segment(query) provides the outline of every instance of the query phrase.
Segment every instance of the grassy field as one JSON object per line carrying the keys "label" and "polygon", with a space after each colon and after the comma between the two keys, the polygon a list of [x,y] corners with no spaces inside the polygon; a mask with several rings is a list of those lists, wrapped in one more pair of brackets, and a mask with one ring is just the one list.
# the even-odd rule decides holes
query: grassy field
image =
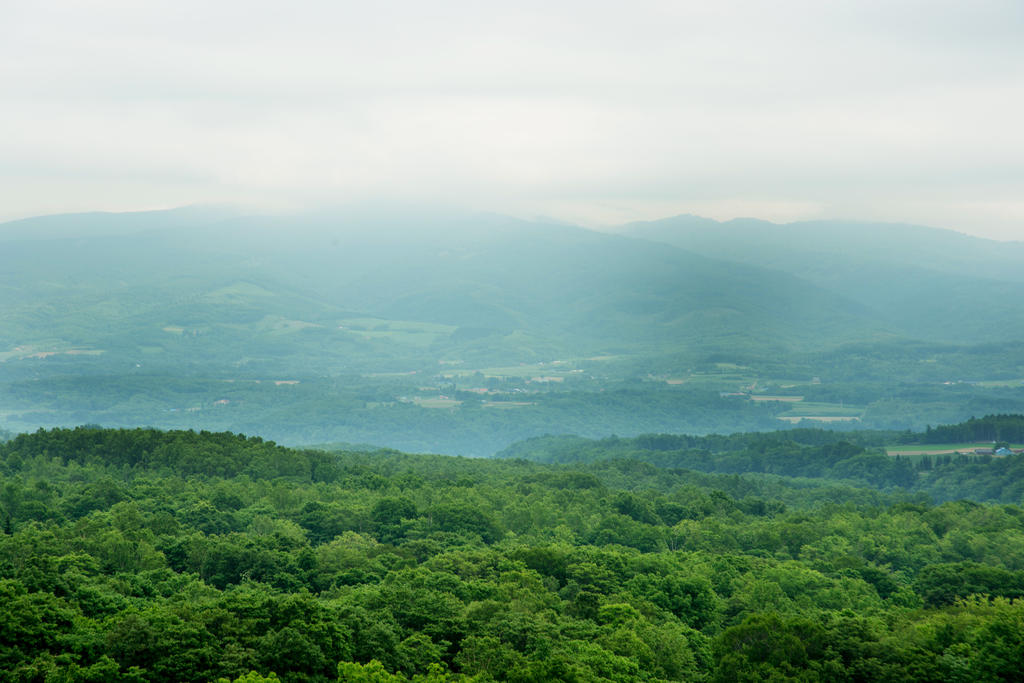
{"label": "grassy field", "polygon": [[448,377],[469,377],[474,376],[478,373],[486,378],[514,378],[519,379],[542,378],[564,378],[583,373],[583,370],[577,367],[577,360],[556,360],[547,362],[531,363],[525,363],[517,365],[479,368],[454,368],[446,369],[443,374]]}
{"label": "grassy field", "polygon": [[693,373],[686,377],[673,377],[672,380],[683,380],[689,385],[706,389],[732,391],[748,390],[757,379],[747,374],[735,372],[712,372],[710,373]]}
{"label": "grassy field", "polygon": [[783,415],[790,417],[862,417],[866,406],[834,403],[814,402],[802,401],[794,404],[792,408]]}
{"label": "grassy field", "polygon": [[234,304],[247,302],[254,298],[273,298],[275,293],[252,283],[239,281],[227,286],[214,290],[202,295],[201,299],[208,303]]}
{"label": "grassy field", "polygon": [[49,346],[34,346],[28,345],[16,347],[8,351],[0,352],[0,362],[5,362],[9,360],[40,359],[61,355],[74,356],[99,356],[106,352],[101,349],[85,349],[65,348],[65,344],[59,342]]}
{"label": "grassy field", "polygon": [[458,400],[438,397],[436,398],[425,398],[413,397],[412,402],[421,407],[426,408],[454,408],[459,406],[463,403]]}
{"label": "grassy field", "polygon": [[457,329],[455,326],[414,321],[394,320],[387,320],[372,318],[350,318],[337,321],[337,330],[366,339],[386,339],[405,346],[428,347],[441,340],[449,337]]}
{"label": "grassy field", "polygon": [[[930,455],[953,454],[958,452],[971,453],[976,449],[992,448],[993,442],[973,442],[968,443],[928,444],[919,444],[886,446],[886,452],[890,455]],[[1015,444],[1010,447],[1016,449],[1024,448],[1022,444]]]}
{"label": "grassy field", "polygon": [[529,406],[536,405],[536,402],[518,401],[514,402],[510,401],[485,401],[480,404],[482,408],[511,409]]}
{"label": "grassy field", "polygon": [[445,371],[445,376],[462,377],[469,377],[478,373],[488,378],[527,378],[545,373],[549,374],[556,371],[546,365],[540,364],[526,364],[515,366],[493,367],[475,369],[454,369]]}

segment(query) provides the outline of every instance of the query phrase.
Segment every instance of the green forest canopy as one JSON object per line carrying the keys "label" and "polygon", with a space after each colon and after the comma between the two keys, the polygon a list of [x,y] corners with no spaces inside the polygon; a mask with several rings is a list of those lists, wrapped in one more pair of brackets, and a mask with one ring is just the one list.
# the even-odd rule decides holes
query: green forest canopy
{"label": "green forest canopy", "polygon": [[[1024,651],[1024,511],[1019,502],[930,501],[928,492],[870,479],[851,466],[838,481],[836,467],[871,450],[813,430],[762,449],[765,462],[781,461],[799,471],[744,474],[694,471],[652,458],[614,457],[564,464],[403,454],[301,451],[234,434],[76,428],[23,434],[0,446],[0,677],[17,681],[228,681],[582,680],[1016,680]],[[1021,455],[910,470],[920,480],[946,468],[1004,477],[998,463],[1018,464]],[[689,452],[695,444],[648,436],[643,454]],[[756,450],[765,436],[721,437],[720,454]],[[828,462],[817,473],[804,471],[815,453]]]}

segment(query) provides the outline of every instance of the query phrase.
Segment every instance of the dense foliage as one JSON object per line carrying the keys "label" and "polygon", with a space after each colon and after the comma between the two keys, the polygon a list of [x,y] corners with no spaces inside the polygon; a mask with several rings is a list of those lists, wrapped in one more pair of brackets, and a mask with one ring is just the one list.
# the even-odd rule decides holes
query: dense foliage
{"label": "dense foliage", "polygon": [[1024,420],[1023,416],[991,416],[961,425],[937,428],[923,435],[878,432],[842,433],[820,430],[794,430],[782,432],[725,436],[645,435],[628,439],[613,437],[597,440],[574,437],[542,437],[521,442],[500,453],[498,457],[524,458],[546,463],[590,463],[619,460],[641,461],[663,468],[679,468],[718,473],[764,473],[784,476],[844,481],[853,485],[886,491],[899,490],[923,493],[933,500],[948,501],[962,499],[1014,503],[1024,501],[1024,456],[994,457],[944,454],[909,457],[889,456],[877,445],[887,438],[908,440],[928,437],[941,430],[951,434],[988,434],[1001,428],[1008,434]]}
{"label": "dense foliage", "polygon": [[975,441],[1010,442],[1019,443],[1024,442],[1024,415],[989,415],[982,418],[972,418],[962,423],[954,425],[943,425],[933,428],[929,426],[922,438],[923,443],[953,443]]}
{"label": "dense foliage", "polygon": [[[1017,680],[1024,650],[1024,512],[1019,504],[931,503],[921,496],[838,483],[768,474],[706,474],[628,458],[567,465],[410,455],[389,451],[333,454],[286,449],[261,439],[228,434],[80,428],[21,435],[0,447],[0,677],[14,681],[359,681],[834,680],[838,681]],[[807,454],[851,453],[860,446],[841,446],[808,432],[803,439],[763,454],[807,469]],[[673,437],[650,437],[646,454],[674,453]]]}

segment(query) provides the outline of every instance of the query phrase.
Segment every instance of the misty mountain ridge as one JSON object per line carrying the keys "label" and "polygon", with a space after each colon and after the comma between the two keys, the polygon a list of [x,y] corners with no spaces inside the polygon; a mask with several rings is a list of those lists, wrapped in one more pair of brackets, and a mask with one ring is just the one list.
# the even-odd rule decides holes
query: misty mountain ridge
{"label": "misty mountain ridge", "polygon": [[661,241],[671,239],[697,252],[722,251],[723,240],[742,240],[744,246],[772,249],[772,256],[787,247],[794,252],[808,252],[820,255],[841,253],[849,257],[868,258],[883,262],[939,269],[963,269],[968,259],[976,262],[992,278],[1024,281],[1024,271],[1019,266],[1024,258],[1024,241],[998,241],[972,236],[952,230],[911,224],[841,220],[808,220],[781,224],[754,218],[740,218],[722,221],[691,215],[681,215],[653,221],[633,222],[614,228],[612,232]]}
{"label": "misty mountain ridge", "polygon": [[[611,235],[574,226],[459,211],[368,205],[348,209],[273,216],[247,216],[223,207],[189,207],[167,211],[49,216],[0,224],[0,279],[3,352],[21,346],[46,352],[52,348],[150,349],[149,362],[181,362],[182,343],[165,330],[192,330],[191,362],[203,362],[211,344],[243,350],[237,362],[277,362],[288,356],[290,366],[313,354],[324,368],[360,367],[403,357],[506,362],[597,354],[761,353],[823,350],[849,343],[907,339],[944,343],[984,343],[1024,339],[1024,269],[1012,265],[1024,261],[1024,244],[992,242],[940,229],[904,225],[817,221],[780,225],[748,218],[724,223],[691,215],[623,226]],[[401,336],[382,334],[390,324],[428,326]]]}
{"label": "misty mountain ridge", "polygon": [[205,221],[200,211],[115,214],[111,221],[118,235],[89,237],[104,221],[95,214],[46,218],[47,240],[24,239],[32,220],[0,226],[0,235],[22,237],[6,243],[1,258],[8,337],[17,344],[38,335],[40,329],[67,330],[76,312],[88,314],[67,343],[98,344],[115,335],[122,337],[178,325],[242,326],[256,324],[268,315],[296,319],[313,326],[333,327],[337,319],[359,316],[447,325],[464,332],[439,340],[441,346],[492,337],[491,342],[518,332],[547,353],[651,352],[681,345],[704,348],[735,345],[765,348],[806,348],[891,335],[866,307],[786,273],[711,257],[626,236],[605,234],[572,226],[535,223],[496,215],[360,211],[271,217],[228,216],[218,210]]}
{"label": "misty mountain ridge", "polygon": [[748,218],[722,222],[693,216],[678,216],[657,221],[629,224],[617,229],[617,233],[665,243],[711,257],[783,271],[859,303],[878,313],[881,321],[911,338],[961,343],[976,343],[1024,338],[1024,312],[1019,302],[1024,300],[1024,242],[1005,242],[983,239],[948,230],[913,225],[843,221],[807,221],[782,225]]}

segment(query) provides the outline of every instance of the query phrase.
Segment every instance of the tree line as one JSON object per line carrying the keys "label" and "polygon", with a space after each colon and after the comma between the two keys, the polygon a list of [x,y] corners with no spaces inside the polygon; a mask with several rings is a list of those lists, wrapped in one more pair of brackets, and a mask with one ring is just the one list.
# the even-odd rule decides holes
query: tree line
{"label": "tree line", "polygon": [[921,439],[922,443],[960,443],[980,441],[1024,443],[1024,415],[1014,414],[1001,414],[997,415],[987,415],[981,418],[972,418],[962,423],[951,425],[928,426]]}

